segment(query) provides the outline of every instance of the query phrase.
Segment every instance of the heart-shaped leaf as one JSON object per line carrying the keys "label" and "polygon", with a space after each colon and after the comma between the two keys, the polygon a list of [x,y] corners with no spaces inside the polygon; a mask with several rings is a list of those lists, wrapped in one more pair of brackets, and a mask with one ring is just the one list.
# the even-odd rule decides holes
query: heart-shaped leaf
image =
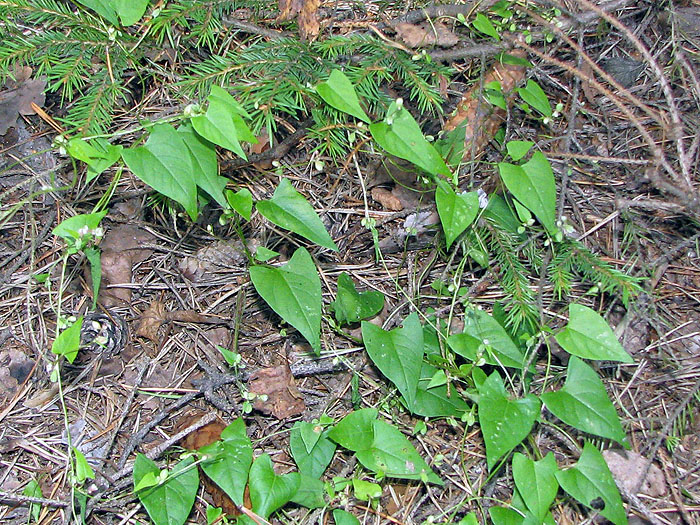
{"label": "heart-shaped leaf", "polygon": [[293,482],[298,479],[298,489],[290,501],[297,504],[311,509],[324,507],[326,503],[324,495],[326,494],[325,489],[325,485],[320,479],[297,472],[290,472],[283,477],[292,479]]}
{"label": "heart-shaped leaf", "polygon": [[551,232],[555,230],[556,201],[556,187],[553,173],[550,163],[542,153],[537,150],[528,162],[520,166],[508,163],[498,163],[501,178],[511,194],[532,212],[546,229]]}
{"label": "heart-shaped leaf", "polygon": [[374,434],[374,440],[370,449],[357,451],[356,456],[359,462],[366,468],[380,475],[396,478],[422,480],[440,485],[444,484],[439,477],[434,473],[404,435],[395,427],[381,420],[376,420],[372,423]]}
{"label": "heart-shaped leaf", "polygon": [[89,142],[81,138],[73,138],[67,143],[66,150],[71,157],[86,163],[88,167],[86,179],[87,183],[91,181],[119,160],[123,147],[120,145],[112,145],[104,139],[96,139]]}
{"label": "heart-shaped leaf", "polygon": [[340,509],[333,509],[333,518],[335,522],[335,525],[360,525],[359,520],[355,516],[348,512],[344,510]]}
{"label": "heart-shaped leaf", "polygon": [[525,87],[519,88],[517,89],[518,93],[525,102],[534,108],[544,116],[550,118],[552,117],[552,109],[548,98],[543,89],[534,80],[529,79]]}
{"label": "heart-shaped leaf", "polygon": [[416,393],[416,397],[413,405],[410,409],[412,413],[425,417],[459,417],[465,412],[469,410],[469,406],[458,394],[454,388],[449,391],[449,396],[447,385],[445,384],[428,388],[431,380],[434,376],[438,369],[423,361],[421,369],[421,376]]}
{"label": "heart-shaped leaf", "polygon": [[356,92],[351,82],[341,70],[334,69],[331,73],[327,81],[320,83],[315,90],[324,101],[334,108],[349,114],[369,124],[371,121],[360,105]]}
{"label": "heart-shaped leaf", "polygon": [[337,251],[337,247],[328,233],[323,223],[313,208],[301,194],[297,192],[288,179],[284,178],[274,192],[272,199],[256,202],[256,208],[262,215],[275,224],[300,235],[321,246]]}
{"label": "heart-shaped leaf", "polygon": [[239,142],[245,141],[257,144],[257,139],[250,130],[242,117],[250,117],[242,107],[228,92],[219,86],[213,85],[208,99],[209,105],[205,114],[192,118],[192,124],[196,132],[209,141],[233,152],[245,159],[247,158]]}
{"label": "heart-shaped leaf", "polygon": [[[327,432],[323,433],[319,427],[319,432],[312,430],[318,427],[316,424],[304,422],[296,422],[290,433],[290,451],[299,469],[300,473],[313,478],[319,478],[322,476],[332,459],[336,449],[336,445],[327,436]],[[311,429],[311,432],[318,437],[309,448],[303,437],[304,429]]]}
{"label": "heart-shaped leaf", "polygon": [[253,202],[251,193],[247,188],[243,188],[234,193],[230,190],[225,190],[225,196],[227,201],[231,208],[241,215],[245,220],[250,221],[252,213],[252,208]]}
{"label": "heart-shaped leaf", "polygon": [[52,353],[64,356],[72,364],[77,356],[80,345],[80,334],[83,322],[83,318],[81,315],[73,324],[64,330],[57,336],[52,345]]}
{"label": "heart-shaped leaf", "polygon": [[479,210],[479,200],[477,192],[473,192],[456,194],[452,188],[446,182],[441,180],[438,184],[435,197],[439,216],[445,233],[447,249],[449,249],[453,241],[473,222],[477,215]]}
{"label": "heart-shaped leaf", "polygon": [[[138,491],[137,495],[151,518],[156,525],[181,525],[185,523],[194,503],[199,483],[198,471],[191,456],[177,463],[168,474],[164,482]],[[134,484],[138,487],[141,480],[148,475],[160,479],[161,472],[155,463],[140,453],[136,459],[133,470]]]}
{"label": "heart-shaped leaf", "polygon": [[237,505],[243,505],[245,488],[253,458],[252,444],[247,436],[245,424],[242,418],[238,418],[221,433],[221,440],[199,449],[200,454],[209,458],[202,461],[201,466],[203,470],[211,480],[215,482]]}
{"label": "heart-shaped leaf", "polygon": [[405,319],[402,327],[387,331],[371,323],[362,322],[362,337],[368,354],[374,363],[386,377],[394,383],[399,391],[404,397],[409,409],[414,405],[424,351],[423,344],[423,330],[415,311]]}
{"label": "heart-shaped leaf", "polygon": [[197,199],[197,194],[192,157],[182,136],[170,124],[159,124],[153,126],[151,134],[145,146],[125,149],[121,153],[123,159],[131,171],[144,182],[159,192],[171,198],[181,204],[192,220],[196,220],[198,214]]}
{"label": "heart-shaped leaf", "polygon": [[374,123],[369,126],[371,134],[378,144],[390,154],[409,161],[429,173],[451,177],[451,172],[433,145],[426,140],[418,124],[407,110],[393,102],[388,109],[386,119],[381,122]]}
{"label": "heart-shaped leaf", "polygon": [[575,466],[565,470],[556,472],[556,478],[563,489],[581,503],[589,508],[593,508],[616,525],[627,525],[627,520],[621,498],[612,476],[603,456],[597,448],[586,440],[581,456]]}
{"label": "heart-shaped leaf", "polygon": [[622,444],[625,439],[625,434],[614,406],[608,398],[604,384],[593,369],[577,357],[572,356],[569,361],[565,385],[560,391],[543,393],[541,398],[549,411],[566,423],[585,432],[612,439]]}
{"label": "heart-shaped leaf", "polygon": [[507,394],[502,379],[498,373],[494,371],[479,388],[478,416],[486,447],[487,465],[490,470],[501,457],[515,448],[529,433],[535,420],[539,414],[540,402],[534,395],[530,394],[521,399],[511,400]]}
{"label": "heart-shaped leaf", "polygon": [[373,423],[377,418],[377,410],[372,408],[366,408],[349,413],[329,431],[328,437],[340,445],[349,450],[357,452],[357,451],[370,449],[374,441],[374,432]]}
{"label": "heart-shaped leaf", "polygon": [[249,273],[254,286],[258,293],[276,313],[300,332],[311,345],[317,355],[320,354],[320,330],[322,301],[320,281],[312,258],[304,248],[298,248],[287,264],[280,267],[271,267],[258,265],[250,267]]}
{"label": "heart-shaped leaf", "polygon": [[577,304],[569,304],[569,321],[565,328],[555,336],[557,342],[569,353],[585,359],[618,361],[625,363],[634,363],[633,359],[624,349],[608,324],[597,312],[585,306]]}
{"label": "heart-shaped leaf", "polygon": [[89,233],[97,228],[102,220],[108,212],[108,210],[104,210],[100,212],[88,214],[79,214],[64,220],[52,230],[53,234],[62,238],[69,244],[80,238],[85,232]]}
{"label": "heart-shaped leaf", "polygon": [[330,308],[334,311],[336,319],[340,324],[348,324],[357,322],[374,316],[383,308],[384,302],[384,295],[378,291],[357,292],[354,282],[348,274],[344,272],[338,276],[337,291],[337,299],[330,304]]}
{"label": "heart-shaped leaf", "polygon": [[540,524],[544,520],[557,493],[559,486],[555,476],[558,469],[553,453],[549,452],[544,458],[536,462],[519,453],[514,454],[512,463],[514,480],[520,495],[528,509],[538,518]]}
{"label": "heart-shaped leaf", "polygon": [[177,131],[182,137],[191,155],[193,170],[196,175],[195,178],[196,185],[202,189],[208,194],[220,205],[224,208],[228,205],[223,193],[228,181],[225,177],[218,176],[218,163],[215,149],[213,145],[194,131],[191,124],[187,123],[180,126]]}
{"label": "heart-shaped leaf", "polygon": [[448,337],[447,341],[450,348],[456,353],[468,359],[473,362],[477,362],[482,357],[487,364],[523,369],[525,359],[524,354],[513,341],[503,327],[489,313],[476,309],[466,311],[464,318],[465,325],[462,334],[454,334]]}
{"label": "heart-shaped leaf", "polygon": [[253,512],[266,519],[275,511],[291,500],[299,489],[300,478],[296,476],[279,476],[274,471],[270,455],[263,454],[254,461],[250,469],[249,480],[250,497]]}

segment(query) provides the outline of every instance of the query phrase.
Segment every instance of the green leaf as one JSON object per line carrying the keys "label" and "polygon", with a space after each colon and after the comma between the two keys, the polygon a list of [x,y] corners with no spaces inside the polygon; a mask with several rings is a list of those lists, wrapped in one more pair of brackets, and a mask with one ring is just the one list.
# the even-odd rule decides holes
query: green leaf
{"label": "green leaf", "polygon": [[85,457],[82,452],[75,447],[72,447],[75,458],[75,475],[77,482],[82,484],[86,479],[94,479],[95,475],[94,471],[87,461]]}
{"label": "green leaf", "polygon": [[356,92],[352,84],[342,71],[334,69],[326,82],[322,82],[317,86],[316,91],[326,103],[338,110],[349,114],[369,124],[371,121],[360,105]]}
{"label": "green leaf", "polygon": [[517,161],[524,157],[530,150],[534,146],[534,142],[530,141],[513,140],[506,143],[506,148],[508,153],[514,161]]}
{"label": "green leaf", "polygon": [[470,512],[469,514],[464,517],[459,521],[457,525],[479,525],[479,523],[475,513],[474,512]]}
{"label": "green leaf", "polygon": [[374,430],[373,423],[377,418],[377,410],[372,408],[367,408],[349,413],[329,431],[328,437],[343,447],[354,452],[371,449],[374,440]]}
{"label": "green leaf", "polygon": [[107,214],[109,210],[104,210],[100,212],[88,214],[79,214],[64,220],[53,229],[52,233],[57,236],[63,238],[69,245],[82,236],[79,230],[88,230],[88,232],[97,229],[100,222]]}
{"label": "green leaf", "polygon": [[241,105],[224,89],[213,84],[208,99],[209,104],[205,114],[192,118],[192,124],[196,132],[209,141],[233,152],[245,159],[247,159],[239,141],[245,141],[257,144],[257,140],[250,130],[242,117],[250,117]]}
{"label": "green leaf", "polygon": [[91,181],[119,160],[123,147],[120,145],[112,145],[104,139],[94,139],[91,143],[81,138],[73,138],[66,144],[66,150],[70,156],[87,164],[88,166],[86,181]]}
{"label": "green leaf", "polygon": [[71,326],[61,332],[54,341],[52,345],[52,353],[61,356],[63,356],[72,364],[77,356],[80,344],[80,334],[84,317],[80,316]]}
{"label": "green leaf", "polygon": [[[556,472],[556,478],[563,489],[581,503],[590,508],[595,508],[605,517],[616,525],[622,525],[627,524],[627,520],[620,496],[612,476],[603,456],[597,448],[586,440],[581,456],[575,466],[566,470]],[[604,505],[602,509],[596,504],[601,498]]]}
{"label": "green leaf", "polygon": [[221,517],[223,513],[223,509],[217,507],[213,507],[207,504],[206,510],[206,514],[207,524],[211,525]]}
{"label": "green leaf", "polygon": [[119,26],[119,20],[114,7],[114,2],[110,0],[76,0],[81,4],[93,10],[107,20],[114,26]]}
{"label": "green leaf", "polygon": [[473,222],[477,215],[479,210],[479,200],[477,192],[473,192],[456,194],[454,190],[444,181],[440,180],[438,183],[435,196],[438,213],[445,233],[447,248],[448,250],[456,238]]}
{"label": "green leaf", "polygon": [[382,310],[384,303],[384,295],[376,291],[370,291],[358,293],[352,279],[346,272],[342,272],[338,277],[337,286],[337,299],[331,303],[330,307],[334,312],[336,320],[341,324],[351,324],[372,317]]}
{"label": "green leaf", "polygon": [[595,311],[582,305],[572,303],[569,307],[569,321],[565,328],[555,336],[556,340],[565,350],[571,354],[585,359],[618,361],[625,363],[634,363],[633,358],[625,351],[607,322]]}
{"label": "green leaf", "polygon": [[368,501],[380,498],[382,494],[382,489],[380,485],[375,483],[355,478],[352,480],[354,495],[356,498],[362,501]]}
{"label": "green leaf", "polygon": [[429,173],[435,175],[443,175],[451,178],[451,172],[433,145],[426,140],[419,126],[408,111],[404,107],[399,108],[395,101],[390,106],[385,121],[371,124],[369,128],[372,135],[379,145],[390,154],[409,161]]}
{"label": "green leaf", "polygon": [[297,491],[290,501],[299,505],[312,509],[324,507],[326,503],[324,495],[325,493],[325,484],[317,478],[308,476],[298,472],[292,472],[283,476],[285,478],[289,478],[296,481],[298,487]]}
{"label": "green leaf", "polygon": [[[156,486],[140,490],[136,493],[155,525],[181,525],[185,523],[194,503],[199,485],[198,471],[191,456],[176,464],[169,473],[165,482]],[[159,477],[160,471],[155,463],[142,454],[138,454],[133,469],[134,485],[138,486],[142,478],[148,474]]]}
{"label": "green leaf", "polygon": [[550,118],[552,117],[552,109],[548,97],[539,85],[534,80],[529,79],[525,87],[516,89],[523,100],[544,116]]}
{"label": "green leaf", "polygon": [[414,404],[419,380],[424,349],[423,344],[423,329],[418,318],[417,313],[413,312],[403,322],[403,326],[390,331],[386,331],[372,323],[362,322],[362,337],[368,354],[372,361],[386,377],[394,383],[399,391],[404,396],[409,410]]}
{"label": "green leaf", "polygon": [[254,257],[256,261],[261,262],[265,262],[279,255],[279,252],[274,251],[267,248],[263,246],[260,246],[256,249]]}
{"label": "green leaf", "polygon": [[249,273],[254,286],[258,293],[279,316],[299,331],[311,345],[318,356],[320,352],[320,330],[322,301],[320,281],[312,258],[304,248],[298,248],[287,264],[279,267],[270,267],[257,265],[250,267]]}
{"label": "green leaf", "polygon": [[536,462],[519,453],[514,454],[512,464],[515,484],[527,508],[538,518],[540,523],[544,520],[553,501],[558,491],[558,484],[555,475],[558,469],[553,453],[549,452],[544,458]]}
{"label": "green leaf", "polygon": [[483,213],[483,217],[490,219],[504,229],[513,234],[517,233],[520,223],[504,198],[496,194],[489,195],[489,201],[487,206]]}
{"label": "green leaf", "polygon": [[256,202],[256,208],[262,215],[275,224],[300,235],[317,244],[335,251],[339,250],[328,233],[323,223],[313,208],[308,202],[292,185],[289,179],[283,178],[275,191],[272,199]]}
{"label": "green leaf", "polygon": [[[327,436],[329,432],[323,432],[320,426],[312,423],[304,422],[296,422],[290,433],[290,449],[292,456],[298,467],[301,474],[314,478],[320,478],[323,474],[330,463],[336,450],[336,445]],[[305,429],[317,437],[316,441],[311,444],[312,439],[305,442],[304,437]]]}
{"label": "green leaf", "polygon": [[335,522],[335,525],[360,525],[359,520],[355,516],[348,512],[344,510],[340,509],[333,509],[333,518]]}
{"label": "green leaf", "polygon": [[607,395],[605,387],[595,371],[584,362],[573,355],[569,361],[565,386],[560,391],[543,393],[541,397],[548,410],[564,422],[582,431],[611,439],[623,444],[625,439],[625,434],[616,411]]}
{"label": "green leaf", "polygon": [[252,445],[247,435],[245,424],[242,418],[238,418],[223,431],[220,440],[199,449],[200,454],[209,458],[201,463],[202,470],[229,496],[234,503],[240,506],[244,504],[244,492],[253,458]]}
{"label": "green leaf", "polygon": [[550,163],[542,153],[537,150],[528,162],[520,166],[507,163],[499,163],[498,166],[501,177],[508,190],[525,206],[532,211],[546,229],[551,232],[555,230],[556,202],[556,187],[553,173]]}
{"label": "green leaf", "polygon": [[478,415],[485,443],[488,468],[491,469],[501,457],[515,448],[529,433],[540,409],[540,402],[534,395],[528,394],[525,398],[514,400],[509,399],[502,380],[498,372],[493,372],[479,389]]}
{"label": "green leaf", "polygon": [[438,369],[423,361],[421,369],[421,376],[416,393],[416,397],[413,405],[410,409],[412,413],[425,417],[459,417],[465,412],[469,410],[469,406],[458,394],[454,387],[450,389],[448,396],[448,389],[446,384],[428,388],[431,380]]}
{"label": "green leaf", "polygon": [[197,186],[203,190],[209,195],[220,205],[225,209],[227,206],[227,201],[223,193],[228,181],[225,177],[219,176],[218,171],[218,163],[215,149],[213,145],[195,132],[190,124],[183,124],[177,130],[183,139],[191,156],[192,163],[195,182]]}
{"label": "green leaf", "polygon": [[270,455],[263,454],[254,461],[250,470],[249,479],[250,498],[253,512],[266,519],[275,511],[291,500],[299,489],[300,477],[279,476],[274,471]]}
{"label": "green leaf", "polygon": [[122,150],[122,158],[133,173],[144,182],[159,192],[171,198],[182,205],[193,221],[198,217],[197,195],[193,161],[192,156],[181,134],[168,124],[158,124],[152,127],[152,132],[145,146]]}
{"label": "green leaf", "polygon": [[466,146],[465,144],[467,121],[466,119],[455,128],[445,134],[439,139],[435,141],[434,146],[439,154],[446,162],[451,167],[456,167],[462,162]]}
{"label": "green leaf", "polygon": [[371,448],[357,451],[356,456],[359,462],[366,468],[379,475],[395,478],[421,480],[440,485],[444,484],[439,477],[432,471],[408,440],[398,429],[381,420],[374,420],[372,424],[374,433],[374,438]]}
{"label": "green leaf", "polygon": [[[37,498],[42,498],[43,496],[41,488],[38,482],[34,478],[27,483],[22,493],[25,496]],[[29,514],[33,520],[33,521],[38,522],[41,510],[41,505],[33,503],[29,505]]]}
{"label": "green leaf", "polygon": [[225,190],[225,196],[227,201],[231,208],[241,215],[246,221],[250,221],[252,213],[253,200],[251,192],[246,188],[242,188],[235,193],[230,190]]}
{"label": "green leaf", "polygon": [[148,5],[150,0],[111,0],[110,2],[116,11],[122,23],[122,25],[126,27],[134,24],[142,18]]}
{"label": "green leaf", "polygon": [[[477,362],[481,356],[488,364],[522,369],[525,361],[525,355],[513,341],[503,327],[491,315],[481,310],[475,309],[466,311],[464,318],[465,325],[462,333],[449,336],[447,340],[448,346],[456,353],[473,362]],[[479,349],[482,344],[487,348],[483,351],[483,355],[479,355]]]}
{"label": "green leaf", "polygon": [[500,40],[500,35],[491,22],[486,16],[481,13],[477,13],[475,19],[472,23],[473,27],[480,32],[492,37],[496,39],[496,40]]}

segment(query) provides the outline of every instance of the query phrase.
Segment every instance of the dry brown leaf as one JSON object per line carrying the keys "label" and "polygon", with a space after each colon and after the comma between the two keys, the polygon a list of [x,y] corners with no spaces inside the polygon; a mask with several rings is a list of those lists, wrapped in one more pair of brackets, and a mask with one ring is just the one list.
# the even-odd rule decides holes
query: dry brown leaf
{"label": "dry brown leaf", "polygon": [[298,415],[304,412],[305,404],[301,395],[296,388],[289,366],[285,364],[270,368],[259,369],[250,376],[248,387],[250,392],[260,395],[267,395],[267,401],[257,399],[254,404],[254,408],[266,414],[271,414],[280,419],[284,419]]}
{"label": "dry brown leaf", "polygon": [[280,13],[277,19],[279,21],[285,21],[293,19],[300,11],[303,4],[303,0],[278,0],[278,4]]}
{"label": "dry brown leaf", "polygon": [[159,328],[166,320],[166,314],[164,304],[158,301],[152,301],[147,310],[143,312],[136,331],[136,335],[146,338],[155,343],[159,343],[158,332]]}
{"label": "dry brown leaf", "polygon": [[2,412],[6,405],[16,394],[20,385],[27,379],[34,365],[34,361],[28,358],[24,352],[8,345],[0,351],[0,412]]}
{"label": "dry brown leaf", "polygon": [[[252,154],[260,154],[270,149],[271,147],[270,139],[266,130],[263,130],[257,137],[258,142],[251,145],[250,149]],[[254,167],[260,170],[266,170],[272,168],[272,160],[264,160],[262,161],[253,163]]]}
{"label": "dry brown leaf", "polygon": [[[608,449],[602,453],[617,484],[624,487],[629,492],[634,490],[645,468],[647,461],[645,457],[634,451],[615,449]],[[652,463],[644,480],[638,492],[656,498],[666,495],[668,491],[663,473],[659,467]]]}
{"label": "dry brown leaf", "polygon": [[278,3],[280,13],[276,20],[281,21],[286,21],[291,20],[297,15],[301,39],[305,40],[313,40],[318,36],[320,29],[317,14],[320,2],[319,0],[279,0]]}
{"label": "dry brown leaf", "polygon": [[301,38],[304,40],[314,40],[318,35],[320,31],[320,27],[317,15],[319,4],[319,0],[304,0],[302,8],[298,16],[298,21]]}
{"label": "dry brown leaf", "polygon": [[[198,450],[203,447],[219,440],[222,432],[227,427],[222,421],[214,421],[189,434],[182,440],[181,444],[185,449],[192,450]],[[234,502],[228,497],[224,491],[220,488],[200,469],[201,473],[205,492],[210,496],[215,506],[221,508],[225,514],[232,516],[238,516],[240,513]],[[190,425],[178,425],[184,428]]]}
{"label": "dry brown leaf", "polygon": [[380,187],[376,187],[371,189],[371,195],[374,200],[382,205],[386,210],[393,211],[399,211],[403,209],[403,206],[400,200],[390,190]]}
{"label": "dry brown leaf", "polygon": [[32,115],[36,113],[31,106],[32,102],[41,107],[45,102],[45,96],[43,92],[46,86],[46,81],[44,77],[36,79],[31,79],[32,68],[26,67],[22,67],[16,66],[14,72],[15,80],[11,80],[6,83],[5,90],[0,91],[0,135],[4,135],[10,127],[14,127],[19,115]]}
{"label": "dry brown leaf", "polygon": [[[473,155],[478,156],[505,120],[505,112],[499,108],[493,106],[479,97],[480,83],[477,83],[474,87],[465,93],[458,105],[455,113],[444,126],[444,132],[453,130],[466,121],[464,160],[468,160]],[[507,99],[519,82],[525,78],[526,67],[497,62],[493,69],[483,79],[484,84],[495,81],[499,82],[504,95]],[[525,58],[525,53],[520,50],[514,50],[511,55],[521,58]]]}
{"label": "dry brown leaf", "polygon": [[445,48],[455,46],[459,41],[459,37],[446,26],[439,22],[430,23],[425,22],[420,25],[416,25],[407,23],[398,23],[393,27],[397,34],[408,47],[415,48],[437,46]]}
{"label": "dry brown leaf", "polygon": [[[196,253],[181,260],[178,266],[180,270],[186,278],[193,282],[197,282],[210,279],[214,273],[230,271],[246,264],[247,260],[243,246],[242,241],[234,240],[218,241],[199,249]],[[249,249],[253,252],[256,247],[256,239],[249,241]]]}
{"label": "dry brown leaf", "polygon": [[[109,231],[105,236],[100,246],[102,250],[101,258],[102,274],[102,280],[98,300],[105,307],[121,306],[130,303],[131,291],[128,287],[119,287],[114,285],[132,283],[132,269],[134,264],[145,260],[152,256],[153,250],[142,248],[146,244],[152,242],[156,239],[151,233],[135,225],[129,224],[123,224]],[[88,277],[90,272],[86,272]]]}

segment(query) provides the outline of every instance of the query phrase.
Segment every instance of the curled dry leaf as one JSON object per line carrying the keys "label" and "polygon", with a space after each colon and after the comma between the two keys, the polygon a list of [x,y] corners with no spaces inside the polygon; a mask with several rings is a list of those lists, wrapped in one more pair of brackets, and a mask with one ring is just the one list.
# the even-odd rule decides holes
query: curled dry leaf
{"label": "curled dry leaf", "polygon": [[459,42],[459,37],[446,26],[439,22],[430,23],[426,22],[416,25],[402,22],[395,25],[394,29],[403,42],[410,48],[416,48],[437,46],[445,48],[451,47],[455,45]]}
{"label": "curled dry leaf", "polygon": [[[452,131],[466,121],[464,160],[469,159],[472,155],[477,156],[491,139],[499,128],[505,121],[505,111],[490,104],[479,96],[480,83],[476,83],[474,87],[465,93],[460,101],[454,114],[447,122],[444,127],[444,131]],[[500,83],[501,90],[507,98],[514,89],[525,77],[526,67],[518,65],[513,65],[497,62],[493,68],[484,78],[484,84],[496,81]],[[511,55],[521,58],[525,58],[525,53],[520,50],[511,51]]]}
{"label": "curled dry leaf", "polygon": [[[198,450],[219,440],[222,432],[226,427],[224,423],[217,420],[204,426],[189,434],[182,440],[181,444],[185,449],[192,450]],[[232,516],[237,516],[240,514],[237,507],[221,488],[212,481],[200,467],[199,471],[204,487],[204,491],[210,496],[214,506],[221,508],[225,514]],[[202,416],[201,415],[196,418],[188,417],[178,428],[183,429],[189,426]]]}
{"label": "curled dry leaf", "polygon": [[305,40],[313,40],[318,36],[320,28],[317,16],[317,12],[319,7],[319,0],[279,0],[278,4],[280,12],[277,21],[288,21],[298,16],[298,21],[301,37]]}
{"label": "curled dry leaf", "polygon": [[152,256],[153,250],[145,249],[144,245],[155,241],[155,237],[149,232],[138,226],[130,224],[123,224],[109,231],[105,236],[100,246],[102,250],[101,258],[102,280],[98,300],[105,307],[119,306],[130,303],[131,290],[126,287],[117,286],[132,283],[132,275],[133,265],[143,261]]}
{"label": "curled dry leaf", "polygon": [[166,311],[165,306],[160,301],[153,301],[141,316],[137,329],[136,334],[146,338],[156,343],[159,341],[158,336],[158,330],[163,323],[173,321],[193,323],[218,324],[226,324],[228,321],[219,317],[201,314],[191,310],[182,310]]}
{"label": "curled dry leaf", "polygon": [[0,91],[0,135],[4,135],[10,127],[14,127],[19,115],[31,115],[36,113],[31,106],[32,102],[38,106],[43,106],[45,100],[45,96],[43,92],[46,86],[46,82],[45,78],[31,79],[32,68],[28,67],[15,66],[14,73],[15,80],[8,81],[4,89]]}
{"label": "curled dry leaf", "polygon": [[4,409],[6,405],[17,393],[19,387],[28,377],[34,365],[34,361],[28,358],[26,354],[22,351],[7,344],[0,352],[0,412]]}
{"label": "curled dry leaf", "polygon": [[257,399],[254,404],[254,408],[266,414],[271,414],[280,419],[284,419],[298,415],[304,412],[305,408],[303,397],[297,390],[289,366],[285,364],[270,368],[265,368],[258,370],[251,375],[248,386],[250,392],[260,395],[267,395],[267,401]]}
{"label": "curled dry leaf", "polygon": [[[196,282],[211,279],[215,273],[229,272],[245,265],[247,260],[242,242],[236,240],[218,241],[199,249],[196,253],[181,260],[178,266],[183,275],[191,281]],[[252,253],[257,247],[257,241],[250,239],[248,248]]]}
{"label": "curled dry leaf", "polygon": [[[618,449],[608,449],[602,453],[617,484],[625,488],[628,493],[634,490],[640,478],[643,474],[647,461],[645,457],[634,451],[630,451]],[[657,498],[666,495],[668,491],[663,473],[659,467],[652,463],[647,474],[639,490],[640,493]]]}
{"label": "curled dry leaf", "polygon": [[403,205],[398,197],[395,196],[390,190],[380,187],[376,187],[371,190],[372,199],[382,205],[383,208],[390,211],[400,211],[403,209]]}
{"label": "curled dry leaf", "polygon": [[155,343],[158,343],[158,331],[160,327],[165,321],[165,308],[164,304],[158,301],[152,301],[148,308],[142,313],[138,326],[136,330],[136,335],[143,337],[150,340]]}

